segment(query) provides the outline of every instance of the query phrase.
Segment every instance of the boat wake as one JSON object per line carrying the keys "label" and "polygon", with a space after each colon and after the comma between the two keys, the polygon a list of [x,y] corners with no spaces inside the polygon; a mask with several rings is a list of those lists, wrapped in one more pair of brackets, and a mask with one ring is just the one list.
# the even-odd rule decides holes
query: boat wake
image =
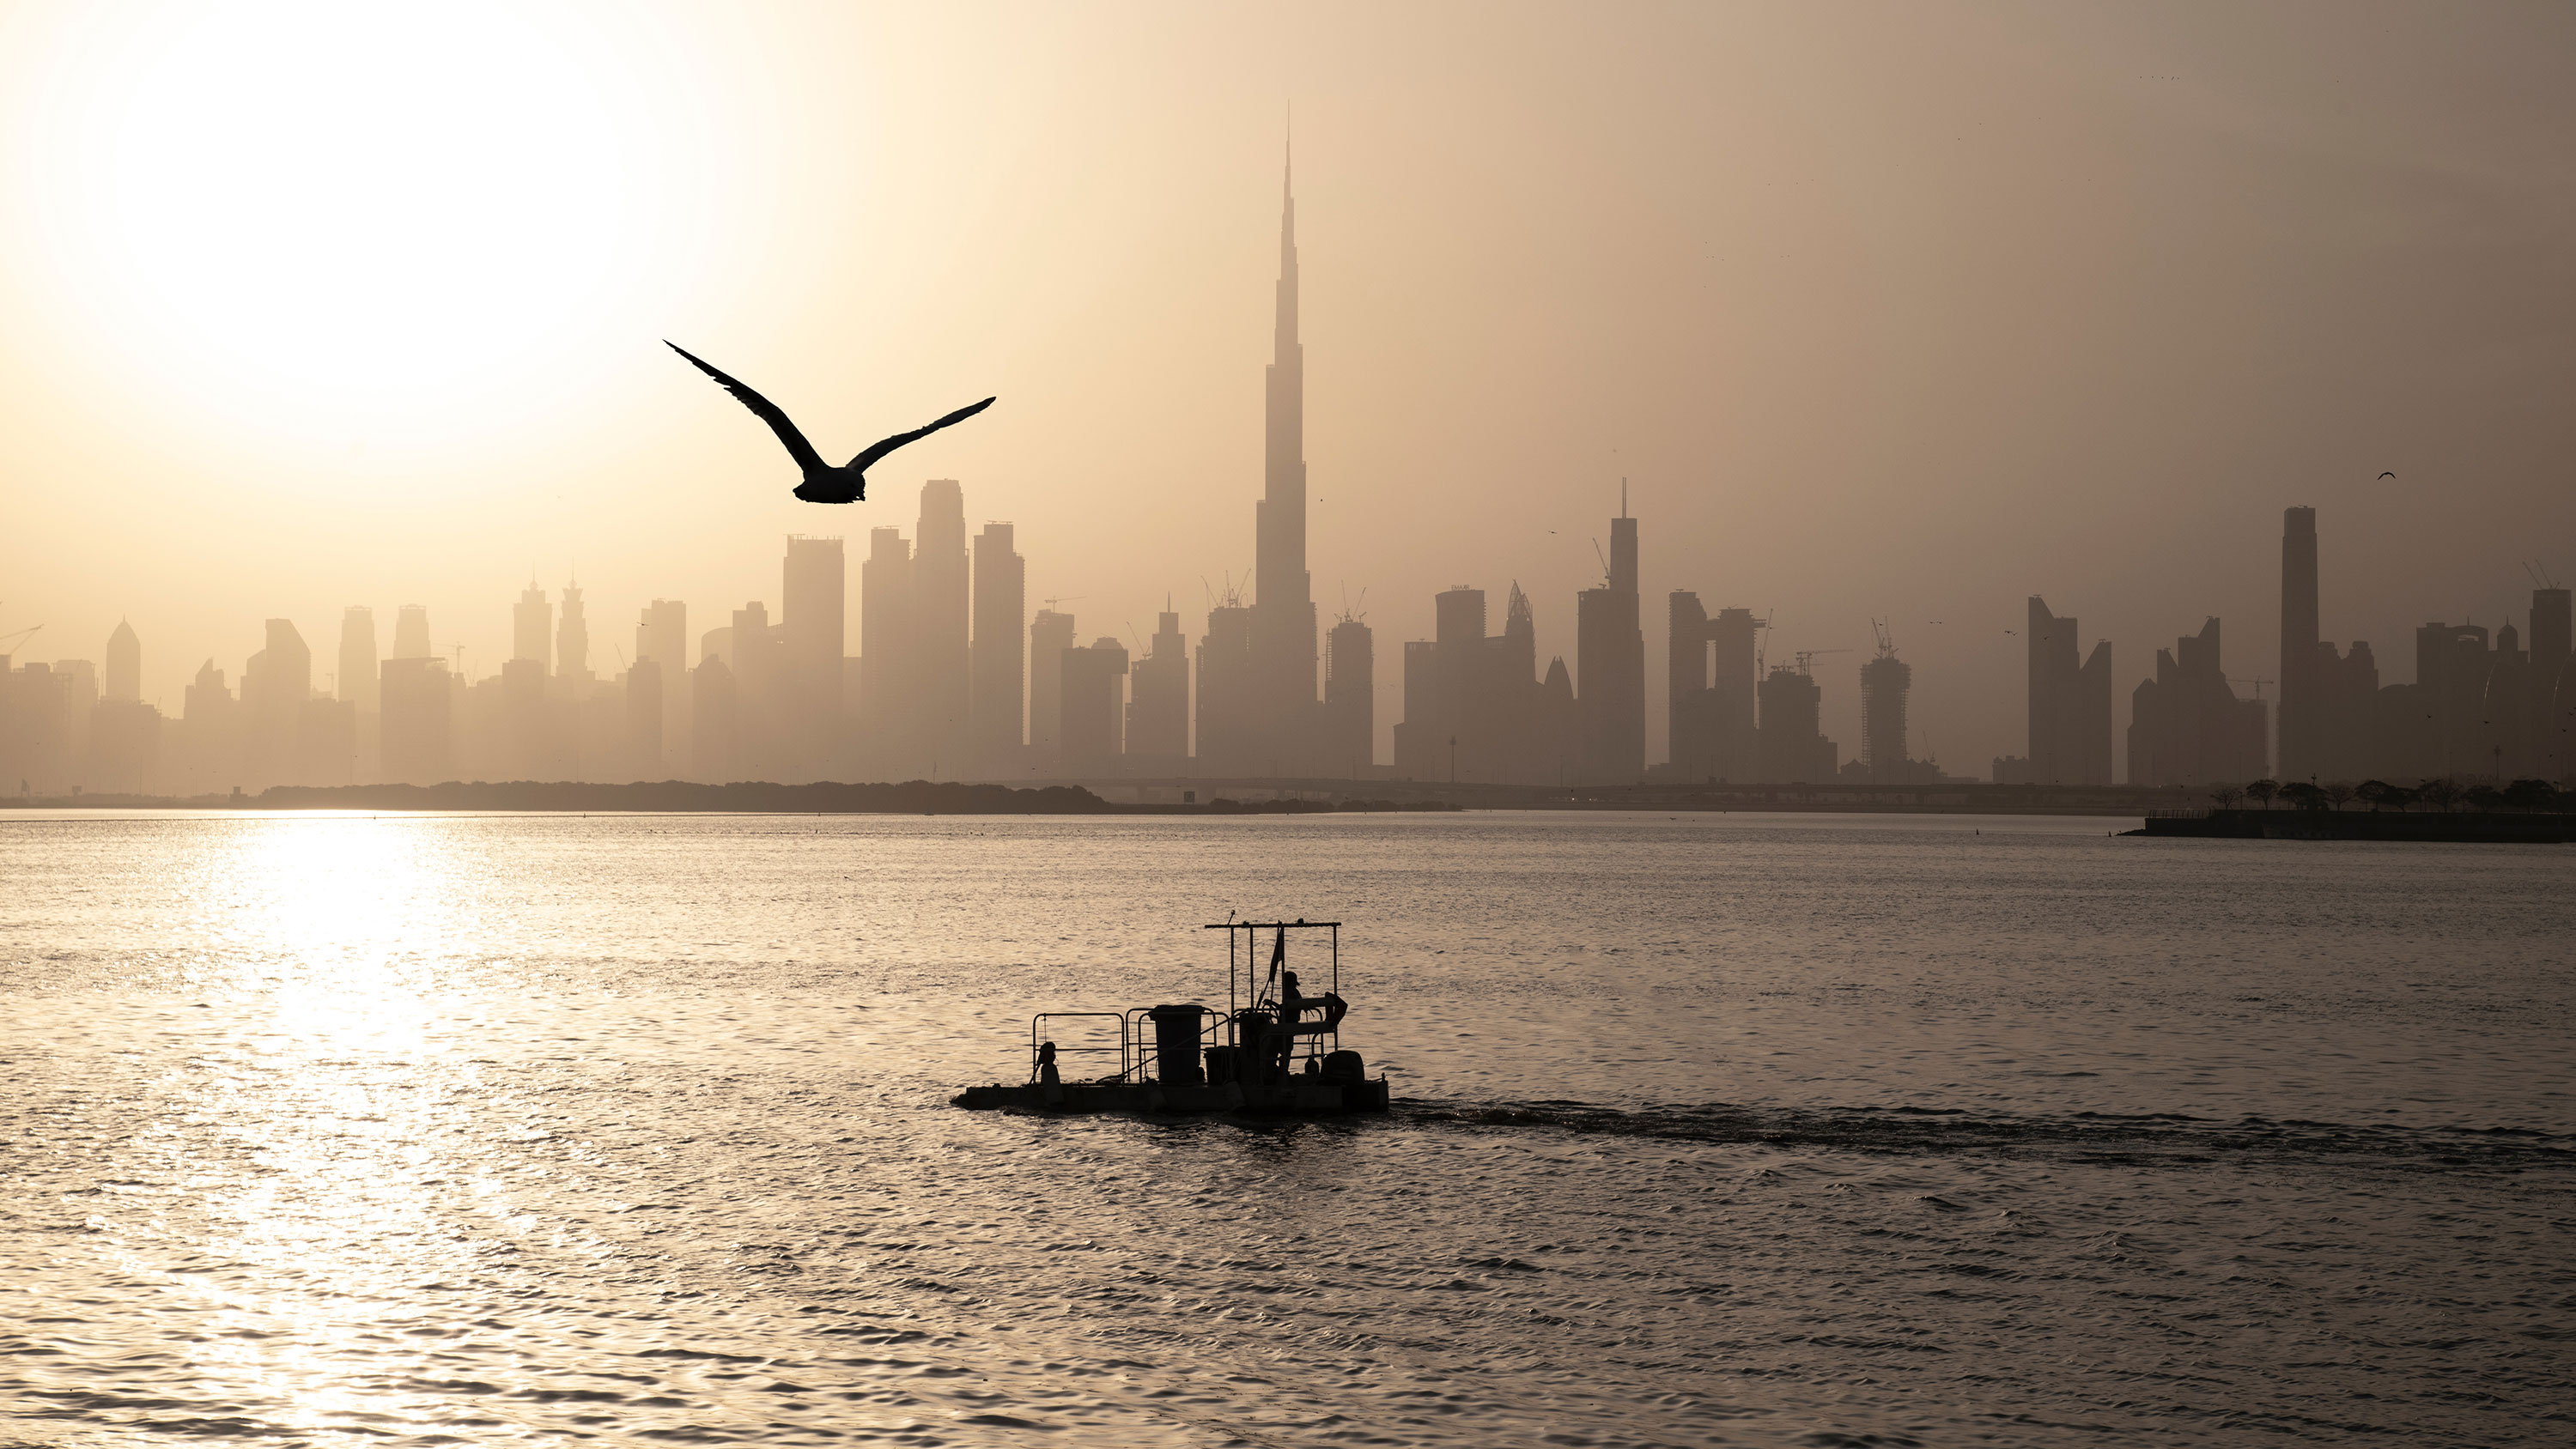
{"label": "boat wake", "polygon": [[1892,1106],[1777,1108],[1720,1103],[1626,1108],[1568,1100],[1483,1103],[1397,1097],[1395,1119],[1414,1125],[1472,1131],[1535,1131],[1893,1154],[1976,1154],[2041,1157],[2122,1165],[2190,1165],[2270,1159],[2367,1158],[2383,1166],[2430,1172],[2576,1170],[2576,1135],[2503,1127],[2352,1124],[2252,1116],[2222,1119],[2173,1114],[2128,1115],[2088,1112],[2049,1116],[1973,1113],[1963,1109]]}

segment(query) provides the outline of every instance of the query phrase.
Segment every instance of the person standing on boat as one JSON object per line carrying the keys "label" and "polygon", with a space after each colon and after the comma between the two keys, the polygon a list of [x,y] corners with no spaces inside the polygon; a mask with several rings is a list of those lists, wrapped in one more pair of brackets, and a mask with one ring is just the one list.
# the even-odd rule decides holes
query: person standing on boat
{"label": "person standing on boat", "polygon": [[1037,1055],[1037,1080],[1041,1085],[1052,1087],[1060,1084],[1060,1077],[1056,1062],[1057,1048],[1051,1040],[1040,1044]]}
{"label": "person standing on boat", "polygon": [[1301,1019],[1305,999],[1296,973],[1292,970],[1282,970],[1277,1026],[1278,1039],[1275,1060],[1275,1069],[1284,1073],[1294,1054],[1297,1027]]}

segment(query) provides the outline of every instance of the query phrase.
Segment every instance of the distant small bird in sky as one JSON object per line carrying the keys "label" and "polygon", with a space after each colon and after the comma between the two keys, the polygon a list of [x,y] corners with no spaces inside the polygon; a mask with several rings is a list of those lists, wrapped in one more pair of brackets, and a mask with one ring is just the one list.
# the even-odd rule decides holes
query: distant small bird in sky
{"label": "distant small bird in sky", "polygon": [[2385,479],[2393,479],[2396,475],[2391,471],[2384,471],[2379,477]]}
{"label": "distant small bird in sky", "polygon": [[893,450],[977,414],[995,402],[994,396],[953,412],[921,428],[885,438],[853,457],[847,465],[838,467],[826,463],[784,412],[759,393],[673,343],[665,344],[718,383],[770,427],[800,466],[803,478],[793,491],[797,498],[813,503],[842,504],[865,500],[865,470]]}

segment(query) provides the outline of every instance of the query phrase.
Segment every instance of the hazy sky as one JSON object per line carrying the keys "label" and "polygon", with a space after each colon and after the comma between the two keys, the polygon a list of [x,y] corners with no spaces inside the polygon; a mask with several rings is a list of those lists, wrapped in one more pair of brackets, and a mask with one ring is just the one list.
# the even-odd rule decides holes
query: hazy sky
{"label": "hazy sky", "polygon": [[[1521,582],[1537,603],[1541,654],[1572,653],[1573,607],[1625,474],[1642,527],[1652,758],[1663,757],[1663,594],[1773,612],[1776,652],[1820,648],[1828,733],[1857,753],[1857,669],[1879,615],[1915,668],[1916,749],[1970,768],[2022,745],[2022,618],[2033,591],[2115,645],[2120,715],[2158,647],[2222,614],[2231,675],[2274,676],[2279,509],[2320,507],[2327,635],[2373,640],[2390,681],[2410,679],[2415,623],[2522,615],[2526,559],[2576,577],[2576,10],[2564,5],[1295,5],[0,4],[0,633],[43,622],[19,658],[97,657],[120,614],[143,636],[147,694],[168,709],[206,656],[235,673],[273,615],[295,619],[327,672],[343,605],[422,603],[477,676],[498,666],[517,589],[581,574],[603,673],[650,598],[685,599],[694,635],[752,597],[776,604],[784,533],[845,534],[855,572],[870,526],[911,525],[922,478],[962,479],[970,518],[1016,521],[1033,599],[1065,596],[1084,636],[1150,629],[1167,589],[1195,639],[1211,584],[1251,566],[1284,112],[1295,105],[1315,592],[1329,617],[1346,587],[1379,632],[1381,740],[1400,709],[1397,640],[1429,635],[1434,591]],[[865,506],[798,504],[789,460],[755,420],[660,346],[667,335],[770,393],[834,456],[993,392],[994,410],[882,464]]]}

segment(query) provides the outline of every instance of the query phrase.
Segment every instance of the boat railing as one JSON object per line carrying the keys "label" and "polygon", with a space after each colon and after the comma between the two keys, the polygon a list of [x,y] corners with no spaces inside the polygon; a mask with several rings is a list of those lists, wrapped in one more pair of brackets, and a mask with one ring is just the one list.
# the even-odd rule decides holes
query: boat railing
{"label": "boat railing", "polygon": [[1123,1079],[1127,1075],[1129,1046],[1124,1013],[1092,1011],[1088,1012],[1057,1012],[1039,1013],[1031,1018],[1029,1080],[1033,1082],[1039,1078],[1039,1054],[1042,1037],[1042,1024],[1050,1020],[1103,1019],[1120,1022],[1119,1039],[1115,1046],[1086,1045],[1070,1046],[1058,1044],[1055,1051],[1059,1057],[1071,1054],[1102,1055],[1114,1053],[1120,1058],[1120,1068],[1113,1080]]}

